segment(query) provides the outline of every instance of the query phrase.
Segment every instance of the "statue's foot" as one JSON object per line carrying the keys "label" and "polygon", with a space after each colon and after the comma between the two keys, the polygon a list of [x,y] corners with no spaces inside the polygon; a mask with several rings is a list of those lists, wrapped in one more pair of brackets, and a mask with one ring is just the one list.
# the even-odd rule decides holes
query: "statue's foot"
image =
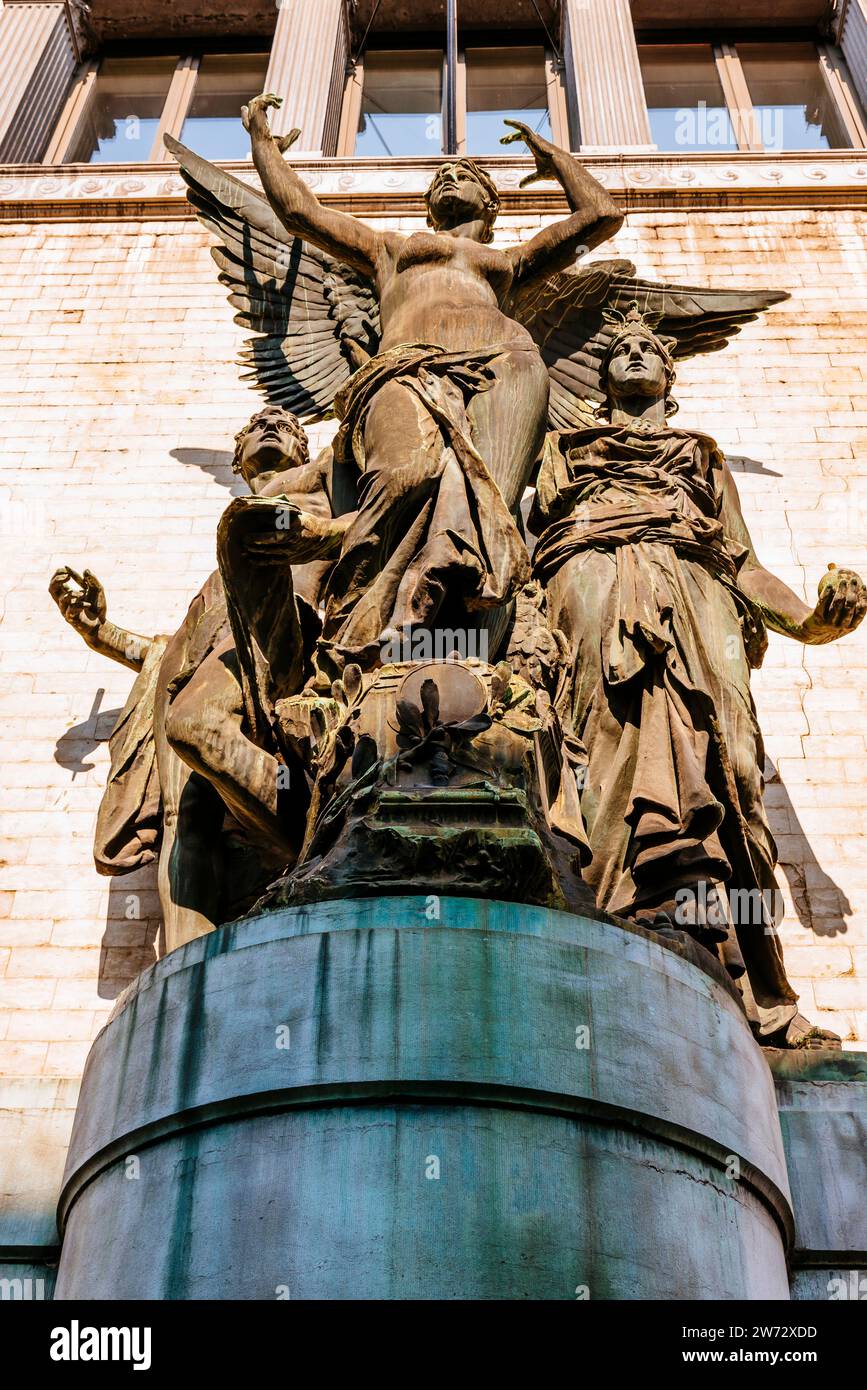
{"label": "statue's foot", "polygon": [[843,1041],[837,1034],[815,1026],[804,1016],[798,1013],[785,1028],[763,1041],[764,1045],[792,1050],[797,1049],[832,1049],[841,1050]]}

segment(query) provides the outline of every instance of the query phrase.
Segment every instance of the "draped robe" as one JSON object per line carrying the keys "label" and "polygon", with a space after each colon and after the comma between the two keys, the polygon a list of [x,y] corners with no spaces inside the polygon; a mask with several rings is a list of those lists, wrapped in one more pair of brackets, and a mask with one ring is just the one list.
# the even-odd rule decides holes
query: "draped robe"
{"label": "draped robe", "polygon": [[738,574],[748,553],[727,528],[722,456],[710,436],[666,427],[600,425],[549,437],[530,524],[540,539],[534,558],[535,573],[547,588],[550,623],[563,631],[575,656],[560,715],[587,750],[580,803],[594,859],[584,873],[604,909],[630,917],[702,882],[748,893],[751,911],[726,929],[720,955],[741,984],[748,1013],[763,1035],[774,1033],[796,1015],[796,997],[786,977],[776,931],[779,897],[774,876],[777,850],[762,806],[764,750],[750,689],[750,668],[760,665],[768,639],[760,616],[738,587]]}
{"label": "draped robe", "polygon": [[[546,372],[539,356],[522,345],[497,344],[486,350],[452,354],[428,344],[407,344],[378,355],[357,372],[334,403],[342,424],[334,443],[336,461],[361,471],[357,517],[346,535],[342,554],[332,574],[326,596],[325,645],[364,665],[376,664],[384,632],[404,632],[433,623],[445,601],[456,599],[468,615],[508,605],[529,577],[529,560],[519,529],[491,472],[492,460],[480,457],[468,412],[472,400],[496,384],[493,368],[498,361],[513,358],[534,378]],[[369,456],[366,443],[366,425],[375,402],[397,385],[414,404],[418,418],[413,441],[396,434],[386,458]]]}

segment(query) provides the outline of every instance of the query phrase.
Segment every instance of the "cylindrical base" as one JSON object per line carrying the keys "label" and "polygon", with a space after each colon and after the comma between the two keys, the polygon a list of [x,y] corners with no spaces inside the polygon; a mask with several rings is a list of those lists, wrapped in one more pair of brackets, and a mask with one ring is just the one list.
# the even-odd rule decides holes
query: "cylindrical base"
{"label": "cylindrical base", "polygon": [[86,1069],[60,1205],[64,1241],[56,1294],[58,1299],[511,1298],[726,1299],[788,1298],[785,1251],[792,1220],[772,1078],[737,1003],[722,983],[646,935],[548,909],[466,899],[388,898],[338,902],[265,914],[191,942],[143,974],[95,1043]]}

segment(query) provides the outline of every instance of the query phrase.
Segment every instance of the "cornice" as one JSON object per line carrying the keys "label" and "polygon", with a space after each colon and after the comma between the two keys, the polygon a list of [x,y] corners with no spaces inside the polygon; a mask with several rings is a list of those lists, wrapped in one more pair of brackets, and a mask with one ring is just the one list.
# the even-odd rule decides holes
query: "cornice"
{"label": "cornice", "polygon": [[[627,211],[681,209],[867,207],[867,151],[835,151],[811,155],[802,153],[681,156],[646,153],[620,156],[583,154],[582,161]],[[130,165],[0,166],[0,220],[155,219],[192,217],[180,176],[169,165]],[[292,163],[324,203],[365,216],[415,214],[424,210],[423,195],[440,160],[335,160],[301,156]],[[526,211],[556,212],[566,207],[562,191],[554,182],[540,182],[522,191],[519,181],[533,170],[529,160],[493,156],[484,162],[500,188],[505,216]],[[259,186],[251,163],[227,163],[221,166],[246,182]]]}

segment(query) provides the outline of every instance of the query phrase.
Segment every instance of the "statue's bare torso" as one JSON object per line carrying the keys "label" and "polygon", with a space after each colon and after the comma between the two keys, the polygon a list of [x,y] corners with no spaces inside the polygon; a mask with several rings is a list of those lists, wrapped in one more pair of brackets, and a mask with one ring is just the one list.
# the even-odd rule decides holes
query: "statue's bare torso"
{"label": "statue's bare torso", "polygon": [[419,232],[405,239],[393,235],[385,238],[376,269],[376,282],[381,304],[382,350],[413,341],[435,344],[450,352],[466,352],[504,344],[535,350],[530,332],[502,311],[500,306],[512,285],[515,270],[507,254],[469,238],[434,232]]}

